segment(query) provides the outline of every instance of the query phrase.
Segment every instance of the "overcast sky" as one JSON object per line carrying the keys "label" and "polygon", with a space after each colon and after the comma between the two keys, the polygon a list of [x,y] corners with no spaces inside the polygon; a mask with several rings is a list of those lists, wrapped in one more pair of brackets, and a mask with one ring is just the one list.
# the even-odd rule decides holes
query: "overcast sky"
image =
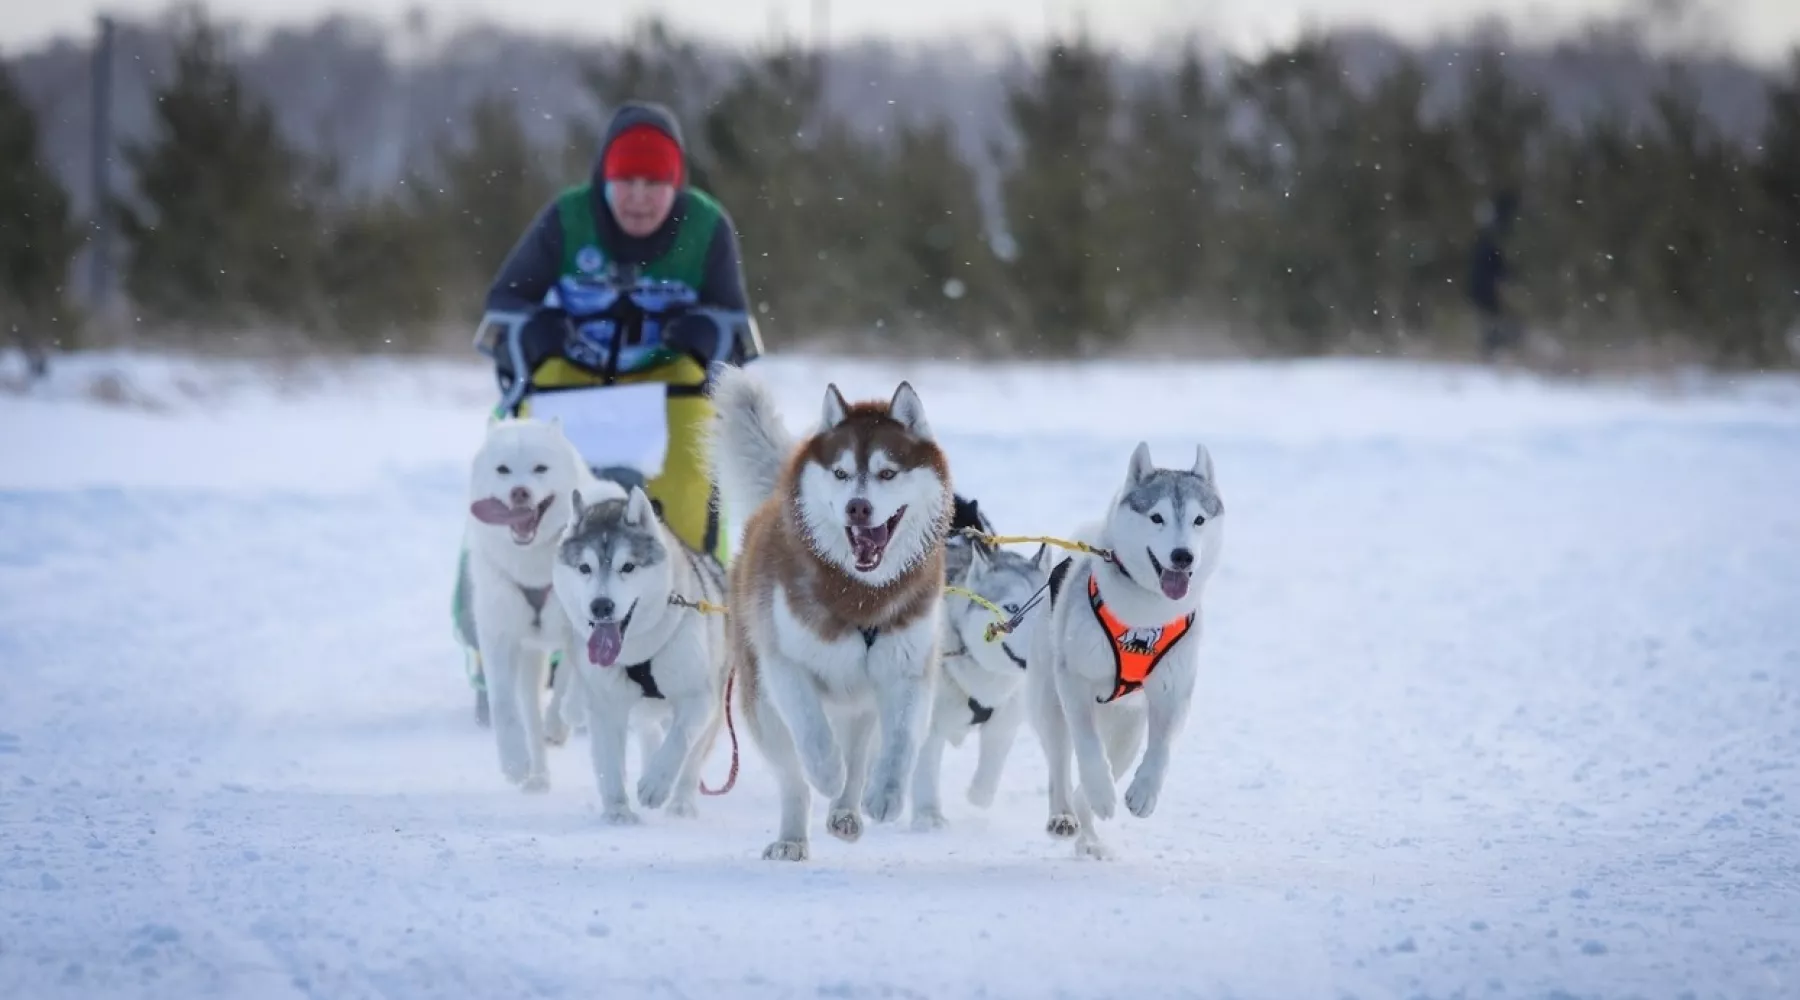
{"label": "overcast sky", "polygon": [[[809,37],[817,5],[828,5],[830,36],[933,37],[960,31],[988,36],[997,31],[1027,39],[1042,35],[1047,25],[1070,26],[1083,15],[1096,34],[1116,44],[1134,46],[1195,29],[1233,45],[1254,47],[1283,40],[1307,22],[1328,25],[1353,21],[1381,26],[1415,39],[1486,14],[1505,15],[1517,25],[1543,28],[1624,10],[1633,0],[663,0],[433,0],[423,4],[440,22],[465,17],[481,18],[519,30],[603,36],[616,33],[645,12],[660,11],[674,24],[728,38],[754,41],[779,24],[802,38]],[[108,10],[127,17],[164,10],[166,0],[0,0],[0,50],[12,55],[59,35],[88,36],[97,13]],[[1709,39],[1764,60],[1778,59],[1800,41],[1800,0],[1705,0],[1708,11],[1698,19]],[[395,23],[415,0],[210,0],[208,6],[219,15],[259,25],[310,20],[332,9],[349,9]]]}

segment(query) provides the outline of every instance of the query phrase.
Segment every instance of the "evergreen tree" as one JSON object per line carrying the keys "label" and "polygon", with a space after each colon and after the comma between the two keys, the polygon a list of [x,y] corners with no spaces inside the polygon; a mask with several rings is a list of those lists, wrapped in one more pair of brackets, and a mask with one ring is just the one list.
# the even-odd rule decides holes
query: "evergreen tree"
{"label": "evergreen tree", "polygon": [[1034,343],[1051,352],[1069,352],[1089,338],[1113,339],[1123,334],[1127,292],[1119,277],[1125,260],[1119,255],[1122,191],[1114,118],[1117,102],[1109,57],[1083,36],[1070,41],[1051,41],[1044,50],[1034,78],[1009,88],[1007,104],[1020,151],[1001,181],[1006,223],[1017,254],[1011,268],[1016,293],[1024,304],[1024,320]]}
{"label": "evergreen tree", "polygon": [[895,259],[880,277],[896,314],[890,322],[903,329],[914,326],[980,343],[991,343],[1003,319],[1005,289],[997,261],[988,243],[974,172],[957,152],[954,134],[948,122],[939,120],[924,124],[901,124],[892,152],[883,204],[886,220],[880,227]]}
{"label": "evergreen tree", "polygon": [[454,291],[449,306],[456,313],[472,312],[470,322],[478,315],[485,290],[511,249],[562,185],[555,173],[555,157],[531,144],[521,124],[517,107],[506,97],[489,94],[475,101],[468,116],[466,141],[457,142],[441,138],[436,145],[436,177],[420,202],[420,210],[427,214],[447,256],[447,264],[462,290]]}
{"label": "evergreen tree", "polygon": [[313,197],[315,180],[306,160],[280,136],[270,110],[246,93],[218,32],[197,8],[186,11],[169,82],[156,91],[150,140],[123,144],[123,157],[136,180],[137,202],[114,205],[127,246],[126,284],[132,298],[150,321],[218,329],[260,321],[305,323],[316,300],[312,280],[317,263],[319,228]]}
{"label": "evergreen tree", "polygon": [[0,218],[8,221],[0,230],[0,333],[16,336],[35,346],[67,331],[64,292],[76,243],[67,195],[40,152],[37,123],[9,71],[0,64]]}

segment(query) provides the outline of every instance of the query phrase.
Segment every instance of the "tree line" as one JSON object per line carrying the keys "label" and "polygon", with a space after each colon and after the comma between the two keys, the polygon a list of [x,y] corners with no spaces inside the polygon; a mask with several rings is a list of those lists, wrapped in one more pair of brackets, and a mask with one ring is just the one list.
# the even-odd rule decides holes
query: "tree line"
{"label": "tree line", "polygon": [[[598,110],[638,96],[674,106],[687,130],[695,182],[718,196],[737,220],[752,300],[771,346],[829,337],[884,349],[1077,357],[1149,342],[1173,350],[1205,334],[1252,354],[1471,352],[1475,341],[1467,297],[1476,207],[1499,190],[1517,193],[1519,220],[1507,244],[1510,304],[1542,341],[1579,355],[1649,351],[1724,367],[1792,366],[1800,320],[1800,55],[1768,84],[1761,135],[1737,142],[1701,111],[1692,73],[1672,56],[1644,117],[1606,111],[1561,117],[1489,47],[1466,52],[1451,100],[1434,91],[1418,58],[1401,58],[1372,81],[1354,85],[1333,40],[1314,36],[1254,59],[1207,60],[1192,46],[1173,61],[1137,65],[1080,35],[1048,42],[1006,91],[1007,147],[989,193],[942,116],[903,115],[874,132],[829,110],[823,55],[792,44],[739,53],[723,69],[690,41],[652,24],[630,45],[587,66],[582,82]],[[586,177],[598,140],[591,122],[573,122],[563,143],[534,140],[509,94],[489,93],[390,189],[370,192],[342,183],[340,165],[285,139],[270,107],[246,90],[224,34],[196,7],[182,21],[171,70],[158,81],[150,134],[121,145],[122,184],[105,209],[121,241],[119,263],[133,325],[144,334],[205,345],[268,329],[323,347],[377,350],[434,346],[473,328],[488,280],[522,229],[558,188]],[[39,149],[36,121],[9,76],[0,71],[0,316],[72,341],[93,323],[67,288],[85,232]]]}

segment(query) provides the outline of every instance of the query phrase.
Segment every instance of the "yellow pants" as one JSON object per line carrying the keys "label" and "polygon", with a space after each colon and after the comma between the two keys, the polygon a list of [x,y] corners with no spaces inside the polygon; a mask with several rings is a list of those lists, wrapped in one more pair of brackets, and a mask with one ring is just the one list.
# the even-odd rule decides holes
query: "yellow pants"
{"label": "yellow pants", "polygon": [[[670,387],[666,405],[669,435],[668,451],[660,475],[648,481],[647,492],[662,508],[663,517],[678,537],[697,551],[710,553],[723,565],[726,560],[726,533],[723,515],[717,511],[715,490],[709,476],[701,437],[714,411],[710,400],[704,393],[705,372],[695,360],[682,357],[644,371],[616,376],[616,384],[665,383]],[[551,389],[598,385],[600,378],[560,358],[552,358],[532,373],[535,387]],[[529,416],[529,397],[519,405],[519,416]]]}

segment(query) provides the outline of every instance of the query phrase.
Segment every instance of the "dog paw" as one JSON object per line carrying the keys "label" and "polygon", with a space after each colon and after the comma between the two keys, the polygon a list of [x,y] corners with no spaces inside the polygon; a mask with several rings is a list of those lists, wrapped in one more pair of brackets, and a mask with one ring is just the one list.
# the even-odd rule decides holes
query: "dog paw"
{"label": "dog paw", "polygon": [[545,719],[544,736],[546,745],[559,747],[565,745],[570,735],[570,729],[567,723],[558,715],[553,713]]}
{"label": "dog paw", "polygon": [[771,843],[764,851],[762,855],[764,860],[799,862],[808,860],[809,856],[808,844],[804,841],[782,840]]}
{"label": "dog paw", "polygon": [[695,818],[698,814],[695,802],[690,799],[677,798],[671,801],[665,809],[665,815],[682,819]]}
{"label": "dog paw", "polygon": [[935,808],[915,808],[912,820],[912,830],[919,832],[928,832],[942,829],[948,824],[941,811]]}
{"label": "dog paw", "polygon": [[1126,806],[1135,817],[1146,818],[1152,814],[1158,802],[1158,790],[1153,787],[1153,783],[1140,774],[1133,781],[1126,792],[1125,799]]}
{"label": "dog paw", "polygon": [[863,801],[863,809],[875,823],[884,823],[898,818],[904,806],[905,797],[902,783],[897,778],[893,780],[873,782],[865,794]]}
{"label": "dog paw", "polygon": [[640,817],[627,806],[608,807],[603,813],[602,819],[606,824],[614,826],[635,826],[641,823]]}
{"label": "dog paw", "polygon": [[528,774],[519,784],[521,790],[528,793],[543,793],[548,791],[550,787],[550,781],[547,773],[542,771]]}
{"label": "dog paw", "polygon": [[1055,839],[1068,839],[1076,836],[1080,829],[1078,820],[1071,814],[1063,813],[1051,817],[1048,822],[1046,828],[1048,834]]}
{"label": "dog paw", "polygon": [[833,809],[828,817],[827,828],[832,835],[846,842],[855,842],[860,838],[863,829],[861,820],[854,809]]}
{"label": "dog paw", "polygon": [[1114,855],[1111,849],[1105,844],[1097,839],[1091,838],[1077,839],[1075,846],[1075,857],[1104,861],[1113,859]]}

